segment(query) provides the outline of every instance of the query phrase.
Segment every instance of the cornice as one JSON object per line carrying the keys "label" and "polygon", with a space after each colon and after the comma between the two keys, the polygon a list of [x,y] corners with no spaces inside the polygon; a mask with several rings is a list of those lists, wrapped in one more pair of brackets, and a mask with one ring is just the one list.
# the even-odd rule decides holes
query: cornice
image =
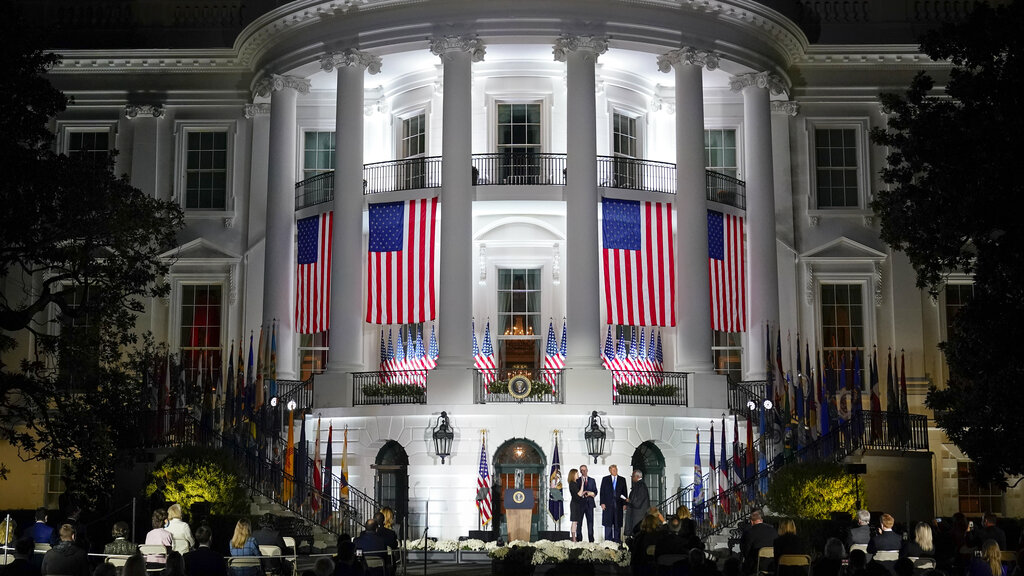
{"label": "cornice", "polygon": [[251,104],[245,104],[243,110],[245,118],[250,119],[259,116],[269,116],[271,112],[271,105],[268,103],[255,103]]}
{"label": "cornice", "polygon": [[797,116],[799,112],[799,103],[796,101],[770,101],[771,112],[778,113],[793,117]]}
{"label": "cornice", "polygon": [[128,119],[134,119],[141,116],[144,117],[160,118],[164,116],[165,112],[163,106],[159,104],[153,105],[135,105],[129,104],[124,107],[124,117]]}

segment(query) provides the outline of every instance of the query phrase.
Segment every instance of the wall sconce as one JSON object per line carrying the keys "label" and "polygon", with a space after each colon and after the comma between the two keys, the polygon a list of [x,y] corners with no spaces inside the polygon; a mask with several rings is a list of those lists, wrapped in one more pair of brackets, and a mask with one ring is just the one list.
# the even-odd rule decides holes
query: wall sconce
{"label": "wall sconce", "polygon": [[444,464],[446,458],[451,455],[451,447],[455,436],[446,412],[443,410],[438,418],[432,434],[435,447],[435,452],[441,459],[441,463]]}
{"label": "wall sconce", "polygon": [[585,431],[584,437],[587,446],[588,454],[594,458],[594,463],[598,463],[598,458],[603,454],[606,437],[606,432],[601,423],[601,419],[596,411],[592,411],[589,424]]}

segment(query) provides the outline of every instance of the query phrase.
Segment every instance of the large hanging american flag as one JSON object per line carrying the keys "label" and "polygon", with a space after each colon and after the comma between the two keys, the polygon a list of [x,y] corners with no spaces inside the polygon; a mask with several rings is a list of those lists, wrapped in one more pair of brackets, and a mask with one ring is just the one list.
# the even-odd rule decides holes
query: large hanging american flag
{"label": "large hanging american flag", "polygon": [[486,526],[490,522],[492,515],[491,505],[492,501],[491,496],[491,481],[486,454],[485,443],[482,438],[480,461],[477,480],[477,491],[476,502],[481,519],[482,525]]}
{"label": "large hanging american flag", "polygon": [[744,218],[715,211],[707,211],[711,316],[712,329],[727,332],[742,332],[746,330],[745,266],[744,231]]}
{"label": "large hanging american flag", "polygon": [[367,322],[378,324],[401,324],[418,323],[434,319],[436,315],[436,295],[434,275],[435,262],[436,224],[438,202],[436,198],[369,204],[369,235],[367,288]]}
{"label": "large hanging american flag", "polygon": [[674,246],[672,239],[672,204],[658,203],[603,198],[602,203],[603,229],[603,262],[605,301],[608,323],[639,326],[675,326],[675,279]]}
{"label": "large hanging american flag", "polygon": [[328,212],[302,219],[297,222],[297,262],[296,285],[296,331],[301,334],[309,334],[323,332],[329,329],[332,226],[333,212]]}

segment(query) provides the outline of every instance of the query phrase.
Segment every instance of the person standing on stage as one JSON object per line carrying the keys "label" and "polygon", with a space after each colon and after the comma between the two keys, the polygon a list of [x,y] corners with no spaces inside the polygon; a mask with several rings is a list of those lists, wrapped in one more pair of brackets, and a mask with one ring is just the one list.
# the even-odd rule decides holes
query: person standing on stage
{"label": "person standing on stage", "polygon": [[624,518],[624,514],[629,502],[627,495],[626,481],[618,475],[617,465],[612,464],[609,468],[609,475],[602,479],[600,495],[600,503],[603,511],[602,518],[605,539],[621,543],[621,532]]}
{"label": "person standing on stage", "polygon": [[[578,496],[582,499],[582,515],[586,522],[590,542],[595,542],[594,523],[594,516],[595,501],[594,499],[597,494],[597,488],[596,481],[588,476],[588,469],[586,465],[581,465],[579,469],[580,473]],[[579,539],[582,540],[583,524],[581,520],[580,526]]]}

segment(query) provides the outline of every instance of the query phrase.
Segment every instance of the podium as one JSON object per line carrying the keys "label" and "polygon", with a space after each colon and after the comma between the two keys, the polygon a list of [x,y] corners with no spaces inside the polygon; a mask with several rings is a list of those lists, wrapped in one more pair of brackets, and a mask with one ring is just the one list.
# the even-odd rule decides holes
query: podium
{"label": "podium", "polygon": [[532,513],[535,501],[532,489],[514,488],[504,490],[504,501],[509,541],[520,540],[530,542]]}

